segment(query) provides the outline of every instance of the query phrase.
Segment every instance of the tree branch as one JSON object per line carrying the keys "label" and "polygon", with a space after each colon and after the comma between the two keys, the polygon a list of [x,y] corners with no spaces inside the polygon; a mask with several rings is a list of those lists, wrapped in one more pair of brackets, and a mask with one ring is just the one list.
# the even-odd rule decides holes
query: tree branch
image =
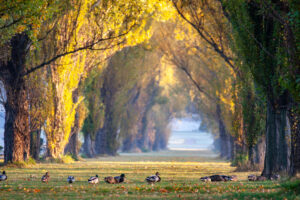
{"label": "tree branch", "polygon": [[4,29],[9,27],[17,23],[22,20],[22,17],[21,17],[17,19],[12,21],[11,23],[3,25],[4,26],[0,27],[0,29]]}
{"label": "tree branch", "polygon": [[123,36],[124,36],[130,32],[130,30],[135,26],[133,25],[129,30],[124,33],[117,36],[110,37],[106,38],[102,38],[98,40],[95,42],[91,42],[91,43],[81,47],[75,49],[71,51],[69,51],[59,54],[44,62],[32,68],[27,70],[22,76],[25,76],[45,66],[46,65],[48,65],[58,59],[62,57],[70,54],[75,53],[80,51],[90,49],[88,50],[93,50],[93,48],[95,45],[100,43],[106,41],[119,38]]}
{"label": "tree branch", "polygon": [[[172,0],[172,2],[177,12],[181,17],[183,19],[195,29],[201,37],[203,39],[211,46],[213,47],[213,48],[224,60],[233,70],[240,79],[242,79],[242,76],[240,70],[236,67],[234,65],[229,57],[225,55],[224,51],[220,50],[220,49],[214,40],[212,40],[212,41],[207,38],[200,29],[199,27],[189,20],[186,17],[180,10],[175,2],[175,0]],[[210,38],[211,40],[211,37]]]}

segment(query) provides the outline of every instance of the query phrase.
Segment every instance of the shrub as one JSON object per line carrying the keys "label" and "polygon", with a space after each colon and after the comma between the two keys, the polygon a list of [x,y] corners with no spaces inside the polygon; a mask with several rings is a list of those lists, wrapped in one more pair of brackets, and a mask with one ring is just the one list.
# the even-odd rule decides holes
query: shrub
{"label": "shrub", "polygon": [[16,162],[10,162],[5,165],[6,167],[19,168],[25,168],[29,166],[37,164],[36,163],[36,162],[33,158],[29,157],[30,158],[26,161]]}
{"label": "shrub", "polygon": [[65,164],[70,163],[74,163],[75,161],[72,155],[71,154],[67,154],[65,155],[60,159],[61,161],[61,163],[67,163]]}

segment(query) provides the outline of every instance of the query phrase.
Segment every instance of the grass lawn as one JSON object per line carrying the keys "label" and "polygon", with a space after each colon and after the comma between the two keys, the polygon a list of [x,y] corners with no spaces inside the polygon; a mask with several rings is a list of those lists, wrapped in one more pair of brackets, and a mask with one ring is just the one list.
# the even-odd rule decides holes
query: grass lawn
{"label": "grass lawn", "polygon": [[[30,166],[23,168],[10,168],[0,167],[0,170],[6,170],[8,176],[8,180],[4,182],[0,182],[0,199],[300,199],[296,194],[297,187],[300,186],[299,182],[275,182],[270,181],[260,182],[248,182],[246,179],[248,174],[259,174],[259,172],[234,172],[235,168],[230,166],[230,163],[218,159],[211,152],[199,151],[166,151],[158,153],[128,154],[123,154],[117,157],[103,157],[96,159],[88,159],[70,164],[55,164],[43,163]],[[239,181],[235,182],[203,183],[199,181],[199,177],[215,174],[237,175]],[[125,184],[111,185],[104,183],[103,178],[110,175],[116,176],[122,173],[126,174],[127,180]],[[145,177],[153,174],[157,171],[160,172],[163,181],[153,186],[149,185],[144,181]],[[89,185],[86,179],[97,174],[100,176],[100,183],[96,185]],[[51,179],[49,183],[45,184],[40,181],[41,176],[47,171],[49,171]],[[76,181],[72,186],[66,181],[69,175],[75,175]],[[294,190],[286,189],[294,187]]]}

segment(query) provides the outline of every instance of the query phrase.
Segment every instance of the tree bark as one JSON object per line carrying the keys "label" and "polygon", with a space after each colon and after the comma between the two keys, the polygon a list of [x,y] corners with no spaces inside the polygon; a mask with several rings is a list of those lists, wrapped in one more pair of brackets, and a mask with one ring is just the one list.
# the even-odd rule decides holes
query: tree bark
{"label": "tree bark", "polygon": [[84,134],[84,139],[83,150],[85,155],[90,158],[94,157],[96,155],[95,150],[95,141],[91,140],[91,138],[89,134]]}
{"label": "tree bark", "polygon": [[286,92],[279,97],[279,99],[275,104],[268,100],[267,109],[266,136],[266,153],[265,158],[264,169],[261,175],[268,177],[276,173],[281,173],[288,174],[291,166],[290,159],[290,155],[291,151],[290,146],[290,124],[287,115],[287,104],[286,100],[288,99]]}
{"label": "tree bark", "polygon": [[231,159],[231,153],[233,149],[232,148],[232,144],[230,140],[231,140],[228,134],[227,133],[225,125],[222,118],[221,109],[219,104],[217,104],[216,107],[216,111],[217,121],[219,126],[219,130],[220,146],[220,155],[222,158]]}
{"label": "tree bark", "polygon": [[[289,174],[293,176],[298,175],[296,174],[300,173],[300,117],[297,111],[297,109],[289,109],[289,110],[288,114],[291,126],[291,139],[292,143],[291,148],[291,168]],[[300,105],[293,103],[292,108],[296,108]]]}
{"label": "tree bark", "polygon": [[30,137],[31,142],[30,143],[30,153],[31,157],[35,159],[35,160],[39,160],[40,149],[41,145],[40,141],[41,137],[40,139],[41,130],[38,130],[34,132],[31,132]]}
{"label": "tree bark", "polygon": [[22,161],[27,160],[30,154],[30,143],[29,120],[28,105],[25,81],[23,75],[26,69],[26,64],[25,66],[27,52],[31,42],[27,35],[24,33],[18,34],[12,38],[11,43],[11,59],[4,68],[4,72],[0,75],[4,85],[6,92],[7,100],[4,106],[6,115],[5,118],[4,143],[5,143],[4,158],[5,163],[10,162],[18,162]]}
{"label": "tree bark", "polygon": [[[73,127],[72,127],[69,139],[69,141],[65,148],[64,153],[71,153],[73,157],[77,159],[79,155],[78,136],[80,129],[79,121],[80,115],[79,117],[78,109],[76,109],[76,111],[74,123]],[[76,103],[78,102],[79,93],[79,89],[77,88],[73,93],[73,102]]]}
{"label": "tree bark", "polygon": [[262,137],[256,145],[255,148],[255,163],[258,164],[259,168],[262,170],[264,166],[264,157],[265,159],[266,148],[265,137]]}
{"label": "tree bark", "polygon": [[78,158],[79,153],[78,150],[78,133],[76,132],[74,132],[71,136],[69,140],[69,142],[66,146],[65,149],[66,150],[64,151],[66,155],[68,153],[73,154],[71,155],[75,158]]}
{"label": "tree bark", "polygon": [[147,150],[152,150],[152,144],[150,147],[149,140],[149,136],[152,135],[148,133],[149,129],[148,128],[148,118],[149,113],[154,105],[155,104],[154,100],[156,96],[157,96],[159,92],[158,81],[152,80],[147,88],[147,91],[149,91],[149,95],[147,101],[147,103],[145,107],[145,111],[143,112],[143,116],[141,122],[141,127],[139,131],[140,133],[140,138],[137,139],[137,145],[140,149]]}

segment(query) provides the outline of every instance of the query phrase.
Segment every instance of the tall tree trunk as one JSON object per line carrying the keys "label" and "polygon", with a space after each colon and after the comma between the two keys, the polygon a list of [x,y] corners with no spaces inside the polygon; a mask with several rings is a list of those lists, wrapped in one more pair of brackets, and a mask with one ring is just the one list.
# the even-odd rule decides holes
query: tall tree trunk
{"label": "tall tree trunk", "polygon": [[248,156],[250,167],[250,169],[262,171],[264,166],[265,150],[265,142],[264,138],[262,138],[258,140],[257,144],[256,144],[248,149]]}
{"label": "tall tree trunk", "polygon": [[78,158],[78,153],[79,155],[78,148],[78,133],[76,132],[74,132],[71,136],[69,140],[69,142],[66,146],[65,149],[64,153],[65,151],[65,154],[69,153],[73,155],[72,156],[75,158]]}
{"label": "tall tree trunk", "polygon": [[[71,130],[70,136],[69,137],[69,141],[65,148],[64,153],[71,153],[74,158],[78,159],[79,152],[78,135],[80,130],[79,119],[80,117],[78,112],[78,108],[77,107],[75,117],[74,124]],[[72,97],[73,95],[73,102],[76,103],[78,102],[79,93],[79,89],[78,88],[73,92]]]}
{"label": "tall tree trunk", "polygon": [[84,134],[84,139],[83,150],[86,156],[90,158],[94,157],[96,155],[95,150],[95,141],[92,140],[89,134]]}
{"label": "tall tree trunk", "polygon": [[259,171],[263,170],[264,165],[265,151],[265,141],[264,137],[263,137],[259,139],[257,143],[253,146],[248,147],[248,158],[250,166],[250,169],[261,170]]}
{"label": "tall tree trunk", "polygon": [[118,150],[119,146],[117,139],[118,135],[118,129],[115,125],[116,122],[114,122],[113,114],[114,99],[113,95],[115,91],[111,88],[109,86],[109,80],[105,80],[109,78],[108,75],[105,79],[103,86],[101,89],[101,95],[104,99],[105,109],[105,119],[103,128],[102,128],[97,132],[95,142],[95,149],[97,154],[101,154],[116,155]]}
{"label": "tall tree trunk", "polygon": [[256,156],[255,151],[255,146],[249,146],[248,149],[248,159],[251,166],[252,167],[256,166],[255,165],[255,154]]}
{"label": "tall tree trunk", "polygon": [[286,100],[288,95],[285,93],[280,96],[278,101],[275,104],[268,100],[267,109],[266,136],[266,153],[265,158],[264,169],[262,175],[269,177],[276,173],[282,173],[287,174],[290,169],[290,153],[291,151],[289,142],[290,140],[290,128],[289,121],[287,115],[287,104]]}
{"label": "tall tree trunk", "polygon": [[31,43],[27,35],[25,33],[21,34],[18,34],[12,38],[11,43],[11,60],[8,62],[4,72],[0,74],[2,80],[5,88],[7,100],[4,106],[6,115],[5,118],[4,143],[5,143],[4,158],[5,163],[10,162],[17,162],[26,160],[29,156],[30,143],[29,122],[28,103],[27,99],[27,95],[24,77],[23,76],[26,70],[26,64],[25,66],[27,52],[29,47]]}
{"label": "tall tree trunk", "polygon": [[255,146],[255,163],[259,169],[259,170],[263,170],[264,166],[264,161],[266,152],[266,148],[265,137],[263,136],[258,142]]}
{"label": "tall tree trunk", "polygon": [[289,118],[291,125],[291,139],[292,143],[291,148],[291,168],[289,174],[291,175],[295,175],[299,173],[300,173],[300,121],[299,110],[297,110],[297,108],[299,105],[294,103],[292,106],[292,109],[289,110]]}
{"label": "tall tree trunk", "polygon": [[149,135],[152,135],[148,133],[149,129],[147,128],[148,126],[148,115],[151,110],[151,109],[155,103],[154,100],[155,98],[158,94],[159,93],[158,80],[152,80],[147,88],[148,91],[150,91],[149,95],[150,97],[147,101],[147,103],[145,107],[145,111],[144,111],[141,123],[140,133],[141,133],[140,137],[137,142],[138,147],[141,149],[148,150],[152,150],[149,145]]}
{"label": "tall tree trunk", "polygon": [[118,134],[118,130],[115,129],[117,128],[113,126],[112,121],[113,120],[111,116],[112,115],[109,110],[106,110],[105,117],[104,127],[97,132],[95,143],[95,149],[97,154],[104,154],[113,155],[113,156],[117,154],[117,149],[118,151],[119,145],[117,139]]}
{"label": "tall tree trunk", "polygon": [[219,126],[219,130],[220,146],[220,155],[223,159],[224,158],[228,159],[228,155],[230,154],[231,149],[229,149],[231,145],[230,144],[230,138],[229,138],[227,133],[226,132],[226,128],[222,118],[221,109],[219,104],[217,104],[216,107],[216,111],[217,121]]}
{"label": "tall tree trunk", "polygon": [[35,160],[39,160],[40,149],[41,145],[40,141],[41,137],[40,139],[41,130],[40,129],[34,132],[31,132],[30,137],[30,153],[31,157],[35,159]]}
{"label": "tall tree trunk", "polygon": [[96,146],[95,144],[95,150],[96,154],[106,154],[107,146],[107,138],[105,128],[105,124],[104,127],[99,130],[96,135],[95,142]]}

